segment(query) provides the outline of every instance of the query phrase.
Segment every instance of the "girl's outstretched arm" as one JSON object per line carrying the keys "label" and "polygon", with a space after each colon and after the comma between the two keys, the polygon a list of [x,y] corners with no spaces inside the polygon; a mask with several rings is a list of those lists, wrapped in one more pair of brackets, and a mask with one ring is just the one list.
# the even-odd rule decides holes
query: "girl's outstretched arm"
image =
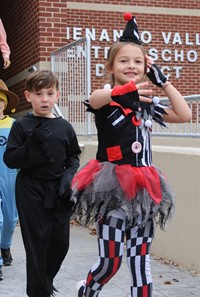
{"label": "girl's outstretched arm", "polygon": [[[112,98],[111,99],[113,89],[96,89],[91,95],[89,99],[90,105],[93,109],[99,109],[105,105],[106,105],[113,101]],[[153,91],[150,87],[150,86],[149,82],[141,82],[141,78],[137,77],[133,80],[134,82],[139,96],[139,100],[151,103],[152,101],[152,99],[147,97],[151,97],[153,93]]]}

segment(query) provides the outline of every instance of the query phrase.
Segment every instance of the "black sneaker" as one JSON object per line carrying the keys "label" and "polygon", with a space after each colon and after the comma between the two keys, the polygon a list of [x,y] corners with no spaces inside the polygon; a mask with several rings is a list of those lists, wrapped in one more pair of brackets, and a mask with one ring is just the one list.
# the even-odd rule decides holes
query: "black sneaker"
{"label": "black sneaker", "polygon": [[86,282],[87,281],[83,280],[81,281],[80,281],[76,284],[75,295],[77,297],[82,297],[84,292]]}
{"label": "black sneaker", "polygon": [[2,265],[1,267],[0,265],[0,281],[3,280]]}
{"label": "black sneaker", "polygon": [[12,264],[13,260],[10,250],[10,248],[6,249],[1,248],[1,256],[3,259],[3,264],[6,266],[10,266]]}

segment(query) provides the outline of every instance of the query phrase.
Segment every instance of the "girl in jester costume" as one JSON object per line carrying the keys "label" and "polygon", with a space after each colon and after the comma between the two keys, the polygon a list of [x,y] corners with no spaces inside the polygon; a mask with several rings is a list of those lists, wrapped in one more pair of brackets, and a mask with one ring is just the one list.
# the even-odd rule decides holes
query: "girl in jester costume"
{"label": "girl in jester costume", "polygon": [[3,160],[3,155],[5,151],[7,143],[8,136],[10,132],[11,127],[14,121],[15,120],[8,115],[17,105],[19,100],[17,95],[10,91],[8,89],[5,83],[0,79],[0,245],[1,249],[0,264],[0,280],[3,280],[2,265],[9,266],[13,261],[11,253],[10,248],[12,241],[13,234],[18,218],[15,200],[15,182],[17,173],[17,169],[11,169],[7,167]]}
{"label": "girl in jester costume", "polygon": [[[152,297],[152,280],[149,255],[156,224],[163,229],[167,220],[172,215],[174,208],[174,195],[164,175],[159,169],[152,165],[151,136],[152,120],[165,127],[165,122],[185,122],[190,120],[191,112],[183,97],[175,87],[168,81],[159,68],[145,52],[140,41],[135,18],[129,13],[125,13],[124,18],[128,21],[123,34],[117,42],[113,44],[109,50],[106,67],[111,79],[111,89],[100,89],[93,92],[89,99],[87,110],[93,112],[98,133],[98,148],[95,160],[89,161],[75,176],[72,183],[73,194],[77,202],[76,212],[80,219],[86,218],[86,224],[95,219],[98,240],[99,256],[98,260],[89,271],[85,281],[80,281],[76,287],[76,297],[94,297],[98,296],[104,285],[113,277],[120,267],[124,249],[124,239],[126,235],[127,264],[131,274],[131,284],[130,291],[132,297]],[[158,97],[153,97],[153,90],[150,86],[151,82],[163,90],[170,102],[168,106],[161,104]]]}

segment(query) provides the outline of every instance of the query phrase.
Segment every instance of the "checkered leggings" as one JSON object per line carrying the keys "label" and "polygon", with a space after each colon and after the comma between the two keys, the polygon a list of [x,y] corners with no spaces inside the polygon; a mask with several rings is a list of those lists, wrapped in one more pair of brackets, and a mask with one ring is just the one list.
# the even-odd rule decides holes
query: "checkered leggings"
{"label": "checkered leggings", "polygon": [[112,211],[112,214],[102,221],[104,223],[98,223],[97,228],[99,251],[99,258],[96,264],[91,269],[88,274],[85,291],[84,293],[86,297],[94,297],[98,296],[103,287],[116,273],[121,266],[124,247],[124,237],[126,234],[127,264],[132,276],[131,285],[131,297],[152,297],[152,281],[149,252],[154,230],[154,225],[152,220],[148,221],[144,228],[138,228],[137,223],[135,227],[126,230],[126,212],[122,209]]}

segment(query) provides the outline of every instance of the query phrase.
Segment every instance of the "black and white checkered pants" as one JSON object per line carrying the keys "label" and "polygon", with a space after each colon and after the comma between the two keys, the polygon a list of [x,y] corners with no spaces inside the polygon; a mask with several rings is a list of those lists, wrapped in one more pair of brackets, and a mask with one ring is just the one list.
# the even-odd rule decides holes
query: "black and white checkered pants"
{"label": "black and white checkered pants", "polygon": [[134,228],[126,229],[126,212],[122,209],[114,211],[106,218],[101,223],[97,223],[97,228],[99,251],[99,259],[91,269],[88,274],[86,282],[85,295],[87,297],[94,297],[98,296],[103,287],[116,273],[121,266],[124,248],[124,238],[126,234],[127,264],[132,276],[131,285],[131,297],[152,297],[152,281],[149,252],[154,232],[154,224],[152,220],[149,220],[143,229],[138,227],[139,219]]}

